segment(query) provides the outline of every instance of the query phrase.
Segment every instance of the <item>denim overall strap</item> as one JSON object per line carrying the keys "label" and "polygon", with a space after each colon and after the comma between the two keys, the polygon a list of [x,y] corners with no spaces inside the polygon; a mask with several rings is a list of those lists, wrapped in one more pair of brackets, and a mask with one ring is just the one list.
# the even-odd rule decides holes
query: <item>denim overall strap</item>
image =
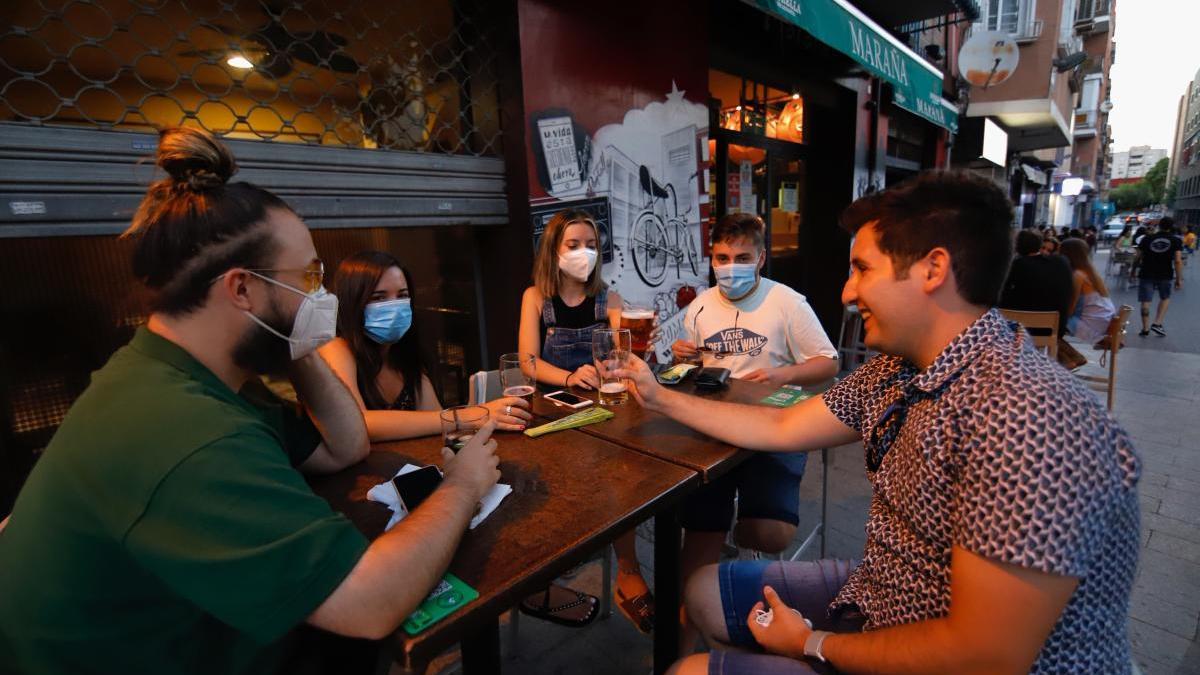
{"label": "denim overall strap", "polygon": [[564,328],[556,326],[556,318],[551,300],[546,300],[543,306],[542,318],[546,331],[541,354],[543,361],[560,368],[571,371],[592,362],[591,343],[593,330],[609,325],[606,318],[607,308],[607,294],[603,292],[595,297],[597,323],[581,328]]}

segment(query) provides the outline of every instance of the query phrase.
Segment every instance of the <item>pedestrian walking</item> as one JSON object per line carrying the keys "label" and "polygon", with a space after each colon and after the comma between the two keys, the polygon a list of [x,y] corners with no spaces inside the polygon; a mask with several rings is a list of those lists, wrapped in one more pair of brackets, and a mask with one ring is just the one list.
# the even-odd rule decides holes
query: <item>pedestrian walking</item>
{"label": "pedestrian walking", "polygon": [[[1157,232],[1142,238],[1138,244],[1140,267],[1138,293],[1142,325],[1139,336],[1148,336],[1152,330],[1158,336],[1165,337],[1166,333],[1163,323],[1169,304],[1173,285],[1176,290],[1182,289],[1182,241],[1175,233],[1174,220],[1168,216],[1159,220]],[[1159,299],[1153,324],[1149,320],[1150,304],[1156,291]]]}

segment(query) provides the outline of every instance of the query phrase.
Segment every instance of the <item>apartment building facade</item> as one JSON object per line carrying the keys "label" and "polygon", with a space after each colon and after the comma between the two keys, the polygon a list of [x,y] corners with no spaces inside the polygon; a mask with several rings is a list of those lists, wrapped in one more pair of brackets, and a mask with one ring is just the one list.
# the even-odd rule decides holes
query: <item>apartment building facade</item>
{"label": "apartment building facade", "polygon": [[1111,139],[1107,116],[1111,110],[1109,71],[1114,60],[1115,0],[1000,0],[981,4],[981,18],[972,29],[1006,31],[1019,46],[1019,64],[1009,80],[987,89],[971,88],[965,119],[982,117],[995,122],[1007,132],[1009,157],[1006,170],[1020,225],[1078,226],[1093,223],[1100,217]]}
{"label": "apartment building facade", "polygon": [[1150,169],[1161,160],[1168,157],[1168,150],[1144,145],[1142,146],[1132,146],[1129,150],[1113,153],[1111,179],[1115,180],[1124,179],[1142,179]]}
{"label": "apartment building facade", "polygon": [[1178,139],[1179,149],[1171,166],[1177,188],[1173,208],[1177,222],[1190,227],[1200,227],[1200,69],[1186,90],[1183,113],[1179,121],[1176,133]]}

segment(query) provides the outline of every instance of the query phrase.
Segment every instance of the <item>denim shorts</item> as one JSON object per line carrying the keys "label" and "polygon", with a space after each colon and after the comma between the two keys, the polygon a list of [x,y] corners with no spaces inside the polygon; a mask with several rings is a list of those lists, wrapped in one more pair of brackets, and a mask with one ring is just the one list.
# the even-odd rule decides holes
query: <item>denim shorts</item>
{"label": "denim shorts", "polygon": [[1173,283],[1172,279],[1151,279],[1144,278],[1139,279],[1138,290],[1138,302],[1152,302],[1155,290],[1163,301],[1169,299],[1171,295]]}
{"label": "denim shorts", "polygon": [[[757,649],[758,645],[747,625],[748,616],[755,603],[764,600],[761,587],[768,585],[773,587],[788,606],[796,609],[813,623],[815,629],[836,632],[860,632],[866,618],[853,608],[842,608],[833,616],[828,611],[828,607],[857,565],[857,561],[824,559],[810,562],[764,561],[733,561],[721,563],[718,568],[719,589],[727,629],[731,644],[742,649]],[[808,660],[801,660],[747,651],[729,651],[716,649],[709,653],[709,675],[804,675],[837,673],[830,665]]]}
{"label": "denim shorts", "polygon": [[773,453],[759,452],[727,474],[700,488],[684,499],[680,520],[684,529],[701,532],[728,532],[733,523],[736,495],[738,517],[775,520],[795,525],[799,524],[799,487],[806,467],[808,453]]}

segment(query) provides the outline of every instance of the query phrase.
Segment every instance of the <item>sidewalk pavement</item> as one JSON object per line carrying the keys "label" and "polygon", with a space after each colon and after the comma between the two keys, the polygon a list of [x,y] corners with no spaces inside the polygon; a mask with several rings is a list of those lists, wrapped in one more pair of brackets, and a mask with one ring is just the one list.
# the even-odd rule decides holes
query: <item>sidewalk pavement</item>
{"label": "sidewalk pavement", "polygon": [[[1119,353],[1114,416],[1130,434],[1144,464],[1139,488],[1142,512],[1140,561],[1131,600],[1129,629],[1136,663],[1144,675],[1200,675],[1200,458],[1200,435],[1193,431],[1200,405],[1200,291],[1190,289],[1196,260],[1185,273],[1185,289],[1174,296],[1166,320],[1168,337],[1138,337],[1136,289],[1112,288],[1114,303],[1134,306],[1126,348]],[[613,616],[574,630],[523,617],[515,641],[506,620],[502,630],[505,672],[525,674],[570,674],[649,673],[652,665],[650,638],[640,634],[615,610]],[[871,489],[864,474],[862,445],[857,443],[830,450],[829,511],[826,557],[861,557]],[[822,467],[819,454],[812,455],[801,488],[801,524],[790,554],[819,520]],[[598,596],[602,590],[599,561],[583,566],[566,584]],[[653,562],[650,526],[639,526],[639,552],[647,580],[652,582]],[[429,672],[459,673],[457,653],[446,654]],[[1084,372],[1098,372],[1098,355],[1085,345],[1078,346],[1091,361]],[[1100,252],[1096,267],[1102,271],[1106,253]],[[803,559],[818,557],[814,546]]]}

